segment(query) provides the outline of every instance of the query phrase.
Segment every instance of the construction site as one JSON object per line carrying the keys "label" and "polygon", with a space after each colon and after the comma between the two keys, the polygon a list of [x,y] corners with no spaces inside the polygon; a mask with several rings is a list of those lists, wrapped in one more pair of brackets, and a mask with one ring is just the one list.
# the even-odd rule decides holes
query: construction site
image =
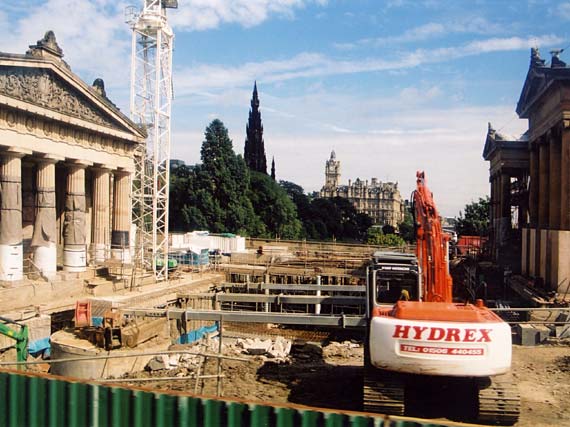
{"label": "construction site", "polygon": [[339,425],[412,426],[495,425],[533,426],[570,425],[567,403],[570,398],[570,270],[567,263],[570,249],[570,68],[554,53],[549,66],[534,48],[516,114],[529,119],[529,130],[519,139],[511,140],[489,126],[482,153],[490,168],[490,236],[462,236],[456,243],[442,228],[439,214],[423,173],[419,173],[411,202],[417,237],[415,245],[384,247],[348,243],[259,239],[200,231],[173,234],[168,227],[173,33],[167,21],[168,10],[179,7],[177,0],[145,0],[142,7],[127,10],[127,21],[132,31],[131,112],[128,118],[108,99],[101,78],[88,85],[72,72],[51,30],[25,53],[0,53],[0,405],[0,425],[137,425]]}

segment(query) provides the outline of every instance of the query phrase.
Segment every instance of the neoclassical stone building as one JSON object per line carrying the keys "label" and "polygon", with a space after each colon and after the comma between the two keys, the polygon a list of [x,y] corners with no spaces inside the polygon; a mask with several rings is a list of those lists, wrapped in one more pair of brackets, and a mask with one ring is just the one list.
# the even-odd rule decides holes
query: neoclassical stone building
{"label": "neoclassical stone building", "polygon": [[350,179],[347,185],[340,185],[340,161],[336,159],[336,154],[333,149],[325,167],[325,184],[322,188],[319,195],[322,198],[327,198],[340,197],[348,199],[354,206],[357,211],[369,215],[372,219],[374,224],[379,225],[389,225],[395,228],[403,221],[405,205],[398,189],[398,184],[393,182],[381,182],[374,178],[369,181],[361,181],[358,177],[353,183]]}
{"label": "neoclassical stone building", "polygon": [[92,86],[84,83],[63,60],[63,52],[50,31],[24,54],[0,54],[0,281],[18,281],[28,272],[38,272],[48,278],[54,278],[59,270],[74,272],[85,271],[87,263],[92,260],[102,261],[113,256],[123,258],[128,255],[131,223],[131,177],[134,170],[134,148],[145,141],[145,133],[127,118],[106,96],[102,80],[97,79]]}
{"label": "neoclassical stone building", "polygon": [[518,248],[520,252],[520,273],[544,283],[546,287],[567,297],[570,280],[570,69],[558,56],[559,52],[554,51],[549,65],[540,56],[537,48],[531,50],[530,65],[516,109],[519,118],[528,120],[528,130],[518,141],[498,137],[495,131],[490,128],[487,136],[483,155],[490,163],[492,237],[494,254],[501,262],[501,247],[508,243]]}

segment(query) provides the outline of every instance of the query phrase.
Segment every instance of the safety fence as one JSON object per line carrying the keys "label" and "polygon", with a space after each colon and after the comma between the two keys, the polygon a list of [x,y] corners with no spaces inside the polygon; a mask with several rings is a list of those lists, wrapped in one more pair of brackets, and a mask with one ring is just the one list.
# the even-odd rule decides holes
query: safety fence
{"label": "safety fence", "polygon": [[359,413],[337,412],[301,406],[274,406],[241,401],[222,400],[179,393],[152,391],[148,389],[107,386],[101,383],[87,383],[46,375],[0,370],[0,427],[41,426],[63,427],[90,426],[150,426],[203,426],[260,427],[264,426],[287,427],[291,426],[316,427],[339,427],[343,426],[360,427],[421,427],[456,426],[460,424],[407,418],[380,416]]}

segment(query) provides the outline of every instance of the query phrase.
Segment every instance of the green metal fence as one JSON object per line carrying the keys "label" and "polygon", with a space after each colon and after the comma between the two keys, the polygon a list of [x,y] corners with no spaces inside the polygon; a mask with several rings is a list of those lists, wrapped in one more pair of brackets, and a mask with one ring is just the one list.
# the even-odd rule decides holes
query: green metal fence
{"label": "green metal fence", "polygon": [[193,396],[188,394],[161,392],[135,388],[116,387],[84,382],[78,382],[52,376],[0,370],[0,427],[42,426],[59,427],[108,426],[165,427],[169,426],[242,427],[261,427],[265,426],[286,427],[292,426],[313,427],[338,427],[342,426],[361,427],[429,427],[458,425],[455,423],[434,423],[417,420],[379,416],[375,417],[364,414],[329,411],[298,406],[274,406]]}

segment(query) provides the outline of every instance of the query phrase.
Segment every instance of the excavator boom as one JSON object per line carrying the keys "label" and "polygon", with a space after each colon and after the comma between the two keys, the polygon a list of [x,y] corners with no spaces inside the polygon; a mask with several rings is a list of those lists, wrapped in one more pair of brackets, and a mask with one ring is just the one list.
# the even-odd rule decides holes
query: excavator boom
{"label": "excavator boom", "polygon": [[448,249],[449,236],[443,233],[439,216],[433,197],[426,184],[425,173],[418,171],[416,175],[417,179],[417,187],[413,194],[413,211],[416,224],[416,234],[417,238],[416,253],[421,274],[422,293],[421,300],[428,302],[452,302],[452,279],[449,272]]}

